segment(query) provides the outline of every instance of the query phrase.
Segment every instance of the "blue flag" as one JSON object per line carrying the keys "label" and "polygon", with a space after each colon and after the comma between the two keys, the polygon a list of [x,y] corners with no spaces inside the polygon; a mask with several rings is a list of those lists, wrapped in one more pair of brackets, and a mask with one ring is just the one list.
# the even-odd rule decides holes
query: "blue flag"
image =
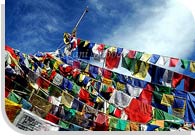
{"label": "blue flag", "polygon": [[149,62],[153,63],[154,64],[157,62],[160,57],[160,55],[153,54],[150,59]]}
{"label": "blue flag", "polygon": [[184,116],[184,120],[187,122],[195,123],[195,94],[189,93],[187,93],[186,108],[185,115]]}

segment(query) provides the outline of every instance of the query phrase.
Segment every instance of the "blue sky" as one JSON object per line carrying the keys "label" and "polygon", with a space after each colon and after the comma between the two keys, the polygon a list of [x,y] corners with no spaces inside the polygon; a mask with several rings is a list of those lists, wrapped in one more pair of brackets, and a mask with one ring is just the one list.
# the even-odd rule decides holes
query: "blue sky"
{"label": "blue sky", "polygon": [[33,1],[27,0],[22,0],[18,1],[14,0],[6,0],[5,3],[6,21],[5,30],[6,44],[23,52],[28,53],[34,53],[38,51],[55,51],[56,49],[63,40],[63,32],[71,32],[76,22],[79,18],[86,6],[89,6],[89,11],[79,26],[77,35],[81,38],[94,42],[123,47],[127,49],[131,49],[163,55],[195,60],[195,22],[191,12],[180,2],[186,0],[115,0],[117,1],[109,0],[42,0]]}

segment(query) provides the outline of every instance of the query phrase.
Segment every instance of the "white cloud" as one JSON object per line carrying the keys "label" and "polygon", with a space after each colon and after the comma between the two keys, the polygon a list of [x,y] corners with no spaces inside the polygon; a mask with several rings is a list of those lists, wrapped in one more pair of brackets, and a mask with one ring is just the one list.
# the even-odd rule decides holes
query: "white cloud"
{"label": "white cloud", "polygon": [[[169,0],[166,4],[155,7],[151,7],[149,8],[144,6],[142,2],[141,6],[140,3],[135,3],[137,9],[134,17],[140,18],[144,18],[142,23],[136,24],[131,22],[137,20],[132,20],[132,18],[125,18],[122,22],[117,29],[113,30],[108,34],[109,36],[103,40],[105,44],[115,45],[117,46],[146,52],[151,53],[170,56],[182,58],[186,58],[192,53],[195,48],[195,23],[192,15],[190,11],[183,5],[177,0]],[[154,14],[145,14],[150,12]],[[138,15],[144,15],[142,16],[136,16]]]}
{"label": "white cloud", "polygon": [[[117,9],[113,9],[109,8],[108,10],[109,4],[109,2],[107,1],[103,1],[93,0],[89,0],[89,3],[95,8],[97,12],[96,13],[101,16],[108,17],[106,16],[113,17],[119,14],[120,11],[116,10]],[[120,3],[119,1],[118,3]]]}
{"label": "white cloud", "polygon": [[57,28],[52,25],[48,24],[44,27],[50,32],[54,32],[58,30]]}

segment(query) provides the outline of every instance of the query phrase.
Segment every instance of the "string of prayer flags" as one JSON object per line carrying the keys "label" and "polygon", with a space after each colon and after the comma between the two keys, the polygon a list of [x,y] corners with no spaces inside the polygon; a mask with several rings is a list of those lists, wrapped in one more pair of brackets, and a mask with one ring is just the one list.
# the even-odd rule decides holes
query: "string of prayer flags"
{"label": "string of prayer flags", "polygon": [[[57,124],[62,124],[60,129],[78,131],[89,129],[94,130],[118,130],[122,131],[135,130],[139,131],[141,126],[145,126],[147,131],[154,130],[160,130],[164,126],[167,130],[171,127],[177,128],[182,126],[184,117],[185,122],[187,120],[193,122],[193,102],[194,96],[187,97],[187,92],[184,100],[177,98],[178,92],[172,94],[173,88],[153,84],[129,77],[124,76],[124,75],[97,67],[91,67],[91,64],[79,62],[80,66],[76,68],[73,66],[75,60],[71,60],[71,62],[66,61],[71,65],[69,66],[59,61],[54,68],[56,58],[51,55],[50,59],[46,58],[40,58],[45,54],[40,54],[41,56],[36,59],[36,71],[40,73],[40,77],[44,80],[48,81],[48,87],[41,88],[41,80],[40,83],[39,88],[34,87],[35,93],[30,97],[29,106],[27,99],[22,98],[17,102],[22,104],[23,108],[31,110],[30,117],[26,114],[22,116],[26,122],[21,121],[19,118],[14,118],[20,120],[20,123],[16,123],[19,128],[26,130],[53,130],[58,131],[60,126],[53,126],[52,123]],[[153,82],[160,84],[167,84],[171,83],[175,86],[178,86],[182,79],[184,79],[185,91],[193,91],[193,85],[194,81],[189,77],[182,75],[182,78],[173,72],[171,74],[161,67],[159,71],[155,66],[152,70],[156,72],[154,72]],[[152,57],[140,52],[134,52],[131,59],[136,57],[145,61],[147,56],[147,62],[142,61],[134,59],[137,64],[140,61],[139,69],[137,65],[138,73],[142,76],[148,73],[149,66],[148,62]],[[29,125],[29,120],[25,118],[25,116],[39,124],[39,123],[46,124],[47,128],[41,126],[41,128],[31,128],[23,127],[22,124]],[[162,114],[160,113],[161,118],[156,118],[153,114],[152,109],[156,109],[160,107],[161,106],[163,110]],[[164,121],[164,125],[161,124],[161,128],[157,129],[159,125],[149,123],[152,119],[157,120]],[[93,48],[94,44],[90,43],[87,41],[80,41],[84,47]],[[46,61],[52,61],[49,67],[45,68],[47,62],[41,62],[45,59],[49,59]],[[76,48],[76,44],[80,44],[79,40],[69,43]],[[116,48],[116,53],[120,55],[124,49]],[[15,55],[19,55],[19,59],[24,60],[25,55],[17,54]],[[145,65],[141,68],[142,62],[148,64],[148,70]],[[99,79],[94,79],[97,75],[104,76]],[[104,46],[104,49],[110,49],[110,46]],[[127,53],[124,57],[130,59]],[[16,93],[21,97],[24,97],[20,93]],[[175,82],[169,82],[173,78]],[[40,117],[47,120],[39,120]],[[19,65],[23,65],[22,61]],[[90,73],[94,72],[94,76]],[[20,80],[19,84],[23,84]],[[189,104],[187,100],[191,100]],[[187,109],[189,112],[185,114]],[[82,67],[83,66],[82,70],[78,69]],[[10,67],[14,69],[16,69],[12,66]],[[27,87],[29,86],[25,85],[23,86]],[[103,82],[107,84],[102,84]]]}

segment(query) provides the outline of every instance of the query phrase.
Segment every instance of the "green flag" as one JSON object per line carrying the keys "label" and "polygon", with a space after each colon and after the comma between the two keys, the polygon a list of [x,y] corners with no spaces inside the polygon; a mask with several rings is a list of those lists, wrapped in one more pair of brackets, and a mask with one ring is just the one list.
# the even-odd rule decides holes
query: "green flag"
{"label": "green flag", "polygon": [[60,127],[67,129],[69,129],[70,124],[61,120],[60,120],[58,124]]}
{"label": "green flag", "polygon": [[185,69],[187,69],[189,64],[189,61],[187,60],[181,59],[181,63],[182,63],[181,67]]}
{"label": "green flag", "polygon": [[135,58],[138,60],[140,60],[143,54],[143,52],[136,52]]}
{"label": "green flag", "polygon": [[109,113],[113,113],[114,112],[115,108],[112,104],[109,104]]}
{"label": "green flag", "polygon": [[119,119],[117,124],[116,127],[118,130],[122,130],[123,132],[126,128],[127,122],[126,120]]}
{"label": "green flag", "polygon": [[122,67],[123,67],[131,71],[134,71],[134,66],[136,62],[136,59],[133,59],[129,58],[126,56],[127,57],[122,57]]}
{"label": "green flag", "polygon": [[21,99],[21,97],[13,92],[12,92],[8,95],[8,99],[18,104],[20,103]]}

